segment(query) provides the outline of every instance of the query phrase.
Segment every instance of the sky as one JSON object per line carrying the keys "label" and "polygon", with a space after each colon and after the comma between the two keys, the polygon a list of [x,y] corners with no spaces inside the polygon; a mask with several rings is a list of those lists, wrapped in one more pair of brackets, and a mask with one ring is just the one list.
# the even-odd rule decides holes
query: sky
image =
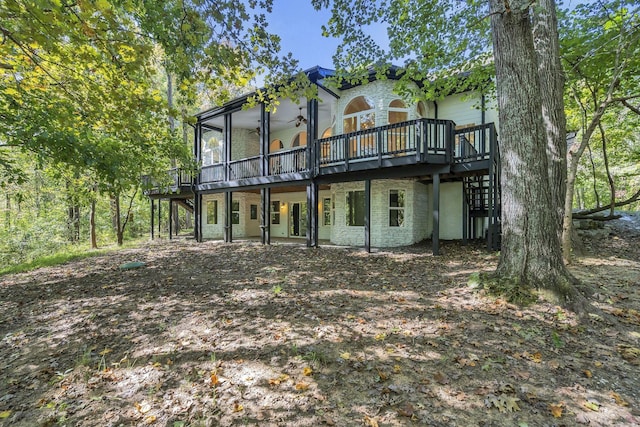
{"label": "sky", "polygon": [[[299,60],[299,68],[308,69],[318,65],[325,68],[334,68],[332,58],[339,43],[338,39],[322,37],[322,25],[327,23],[331,15],[330,11],[324,10],[319,12],[314,10],[310,0],[274,0],[273,12],[269,18],[269,32],[279,35],[281,39],[281,47],[283,54],[290,51],[295,58]],[[385,27],[380,26],[370,28],[370,32],[374,39],[383,46],[387,44]],[[562,0],[563,7],[571,8],[580,3],[591,3],[596,0]]]}
{"label": "sky", "polygon": [[300,69],[308,69],[317,65],[327,68],[333,68],[332,57],[338,45],[338,40],[322,36],[321,26],[327,23],[331,15],[329,11],[324,10],[320,12],[315,11],[311,4],[310,0],[275,0],[273,12],[270,16],[268,31],[281,36],[281,48],[283,52],[291,52],[295,58],[299,60]]}

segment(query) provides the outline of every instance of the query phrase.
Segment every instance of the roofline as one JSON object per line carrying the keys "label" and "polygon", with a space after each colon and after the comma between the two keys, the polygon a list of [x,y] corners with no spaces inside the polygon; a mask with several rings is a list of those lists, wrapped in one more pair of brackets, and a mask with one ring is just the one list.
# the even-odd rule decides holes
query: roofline
{"label": "roofline", "polygon": [[[245,104],[250,97],[254,96],[258,92],[254,91],[237,98],[236,98],[221,105],[213,107],[195,114],[198,121],[203,121],[221,114],[238,110]],[[332,70],[317,65],[313,67],[302,71],[312,83],[317,85],[333,96],[337,96],[333,91],[328,90],[318,82],[327,77],[333,76],[336,73]]]}

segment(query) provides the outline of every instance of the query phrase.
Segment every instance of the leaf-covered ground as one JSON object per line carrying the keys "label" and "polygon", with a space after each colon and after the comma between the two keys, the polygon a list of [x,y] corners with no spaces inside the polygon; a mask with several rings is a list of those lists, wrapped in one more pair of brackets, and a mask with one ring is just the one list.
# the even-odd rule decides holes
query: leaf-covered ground
{"label": "leaf-covered ground", "polygon": [[[310,249],[297,245],[282,244],[266,247],[250,242],[227,244],[212,242],[198,244],[190,240],[156,241],[140,248],[21,274],[0,277],[0,426],[210,426],[245,425],[268,426],[505,426],[640,425],[640,237],[636,228],[617,229],[588,243],[588,252],[571,269],[598,292],[591,299],[609,318],[579,324],[571,313],[544,302],[522,309],[467,287],[469,274],[494,268],[498,257],[479,247],[445,243],[441,257],[433,257],[426,245],[367,254],[358,249],[332,248]],[[146,263],[142,268],[121,271],[118,266],[135,260]]]}

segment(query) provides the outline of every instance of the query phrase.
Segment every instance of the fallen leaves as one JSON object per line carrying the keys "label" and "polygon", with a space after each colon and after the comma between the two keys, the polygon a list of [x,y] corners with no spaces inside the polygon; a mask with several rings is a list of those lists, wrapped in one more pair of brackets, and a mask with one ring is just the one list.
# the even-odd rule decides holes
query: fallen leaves
{"label": "fallen leaves", "polygon": [[551,413],[554,418],[558,418],[562,417],[564,408],[564,404],[562,403],[559,403],[555,404],[549,404],[549,409]]}
{"label": "fallen leaves", "polygon": [[516,397],[511,396],[504,394],[498,396],[491,394],[486,397],[484,402],[486,407],[490,409],[490,408],[494,407],[498,409],[501,413],[513,412],[521,410],[517,402],[521,400]]}
{"label": "fallen leaves", "polygon": [[633,365],[640,365],[640,348],[639,348],[624,344],[619,344],[617,347],[617,351],[621,354],[622,358]]}
{"label": "fallen leaves", "polygon": [[0,411],[0,419],[5,419],[12,415],[12,411],[10,410],[6,410],[4,411]]}

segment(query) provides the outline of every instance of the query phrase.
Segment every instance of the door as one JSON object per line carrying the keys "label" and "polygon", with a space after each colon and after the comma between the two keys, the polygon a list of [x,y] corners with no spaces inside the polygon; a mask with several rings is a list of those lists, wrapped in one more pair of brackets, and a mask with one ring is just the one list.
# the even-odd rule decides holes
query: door
{"label": "door", "polygon": [[306,227],[307,223],[306,219],[307,207],[306,202],[298,202],[294,203],[289,203],[289,237],[306,237]]}

